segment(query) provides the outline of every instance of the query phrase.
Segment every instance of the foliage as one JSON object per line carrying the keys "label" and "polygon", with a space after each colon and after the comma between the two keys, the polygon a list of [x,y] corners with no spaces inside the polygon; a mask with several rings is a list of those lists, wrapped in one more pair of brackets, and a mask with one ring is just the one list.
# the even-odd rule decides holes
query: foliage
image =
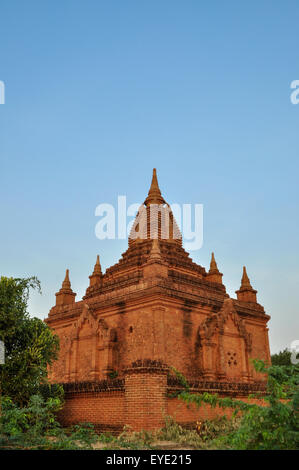
{"label": "foliage", "polygon": [[114,371],[109,372],[108,375],[110,379],[114,379],[114,378],[118,377],[118,371],[112,370]]}
{"label": "foliage", "polygon": [[[175,376],[181,386],[183,386],[186,391],[189,391],[190,387],[189,384],[184,375],[173,366],[170,366],[170,370],[169,375],[170,377],[172,373]],[[178,391],[174,391],[176,392],[168,393],[168,397],[174,398],[175,397],[176,397],[181,393]]]}
{"label": "foliage", "polygon": [[44,450],[57,449],[73,449],[92,448],[92,444],[98,440],[91,424],[84,424],[74,426],[68,430],[64,430],[56,420],[55,415],[61,407],[61,401],[57,398],[49,398],[45,400],[39,395],[34,395],[30,399],[26,407],[21,408],[14,404],[10,398],[6,397],[2,399],[2,414],[0,420],[1,425],[0,438],[0,449],[40,449]]}
{"label": "foliage", "polygon": [[279,352],[279,353],[271,355],[271,359],[272,365],[283,366],[290,366],[291,364],[291,351],[286,348],[284,350]]}
{"label": "foliage", "polygon": [[237,420],[228,420],[225,416],[216,418],[212,420],[204,420],[203,422],[197,423],[196,429],[186,429],[179,425],[171,416],[167,416],[165,420],[165,425],[161,430],[158,436],[162,440],[167,440],[174,441],[182,445],[190,446],[196,449],[207,449],[212,448],[213,440],[218,437],[228,433],[237,427],[238,423]]}
{"label": "foliage", "polygon": [[195,428],[191,429],[186,429],[176,423],[172,416],[165,416],[165,424],[162,429],[155,431],[147,431],[143,430],[138,432],[132,431],[131,426],[125,426],[122,433],[117,437],[110,434],[101,434],[98,441],[104,444],[104,449],[159,449],[171,446],[178,448],[187,447],[197,449],[210,449],[214,438],[232,431],[237,426],[236,421],[232,421],[228,420],[224,417],[219,418],[209,421],[207,420],[202,423],[202,429],[199,434]]}
{"label": "foliage", "polygon": [[14,402],[22,406],[27,403],[30,397],[38,392],[40,385],[47,382],[47,365],[57,358],[59,347],[58,339],[44,322],[37,318],[30,318],[27,309],[30,288],[37,289],[40,293],[40,282],[34,277],[23,279],[1,277],[0,282],[0,338],[5,344],[5,365],[0,366],[0,383],[2,394],[11,397]]}
{"label": "foliage", "polygon": [[45,401],[50,398],[58,398],[62,404],[64,401],[64,390],[62,385],[57,383],[50,383],[46,382],[41,384],[38,389],[38,394],[42,396]]}
{"label": "foliage", "polygon": [[151,444],[154,438],[154,433],[152,432],[143,430],[139,432],[132,431],[129,425],[125,425],[123,431],[117,438],[113,443],[118,444],[118,448],[122,448],[123,449],[127,448],[132,449],[140,449],[151,448]]}
{"label": "foliage", "polygon": [[217,443],[236,449],[253,449],[257,450],[262,449],[272,450],[277,449],[299,449],[299,424],[298,420],[299,404],[299,370],[298,366],[283,367],[284,366],[267,366],[261,361],[254,361],[255,367],[258,372],[264,373],[268,375],[267,388],[267,394],[263,397],[266,407],[256,403],[246,403],[242,401],[229,398],[221,398],[216,394],[202,393],[204,394],[191,394],[187,391],[182,392],[179,397],[187,403],[195,403],[198,407],[204,403],[208,404],[212,407],[230,408],[235,410],[234,416],[240,411],[242,416],[239,428],[230,434],[219,439]]}

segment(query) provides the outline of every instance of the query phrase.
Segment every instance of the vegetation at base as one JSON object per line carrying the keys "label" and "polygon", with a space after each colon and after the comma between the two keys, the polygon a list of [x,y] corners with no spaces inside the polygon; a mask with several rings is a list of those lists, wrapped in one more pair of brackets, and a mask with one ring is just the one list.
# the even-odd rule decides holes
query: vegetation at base
{"label": "vegetation at base", "polygon": [[[216,406],[233,408],[236,413],[232,418],[222,417],[200,422],[192,429],[185,429],[169,416],[165,417],[165,424],[163,428],[154,432],[147,431],[133,432],[129,426],[125,426],[123,432],[118,436],[114,436],[108,433],[96,434],[92,425],[87,423],[74,426],[64,430],[56,420],[56,414],[62,405],[58,398],[49,398],[45,399],[39,395],[32,396],[27,406],[22,408],[15,405],[11,399],[7,398],[2,399],[2,415],[0,421],[0,449],[40,449],[44,450],[65,449],[202,449],[210,450],[215,449],[298,449],[298,370],[285,376],[282,372],[280,367],[275,366],[275,371],[271,371],[266,398],[269,406],[265,407],[229,398],[222,398],[207,393],[199,395],[191,394],[187,391],[182,392],[180,398],[189,403],[194,403],[200,406],[205,403]],[[264,370],[265,365],[259,364],[260,370]],[[288,401],[281,402],[281,398]]]}
{"label": "vegetation at base", "polygon": [[[191,449],[213,449],[211,444],[216,437],[230,432],[238,426],[238,419],[233,420],[229,420],[225,417],[220,417],[213,420],[202,421],[200,432],[195,429],[186,429],[176,423],[172,416],[165,416],[165,424],[163,428],[157,431],[143,431],[137,432],[132,430],[130,426],[125,426],[123,431],[118,437],[107,434],[101,434],[98,442],[102,444],[101,449],[119,450],[126,449],[138,450],[147,449],[182,449],[186,448]],[[99,448],[96,444],[94,448]]]}
{"label": "vegetation at base", "polygon": [[39,395],[33,395],[30,399],[27,406],[21,408],[14,404],[10,398],[6,398],[2,399],[2,414],[0,418],[0,449],[37,450],[58,450],[81,449],[91,449],[93,444],[99,439],[94,431],[92,425],[88,424],[77,425],[67,429],[63,429],[57,421],[55,416],[57,412],[61,407],[61,401],[57,398],[49,398],[46,400]]}
{"label": "vegetation at base", "polygon": [[[267,406],[229,398],[222,398],[215,394],[204,393],[198,394],[191,393],[188,383],[183,375],[173,367],[170,372],[175,375],[180,385],[184,388],[184,392],[176,391],[173,396],[177,396],[187,404],[194,403],[199,407],[205,404],[215,407],[234,409],[233,418],[220,417],[213,420],[200,422],[191,430],[185,429],[174,421],[172,417],[166,417],[164,427],[156,432],[133,432],[127,425],[118,437],[107,434],[96,434],[92,425],[88,423],[79,424],[63,430],[55,417],[63,404],[63,388],[58,384],[49,384],[47,380],[47,368],[57,357],[59,349],[58,337],[54,335],[46,324],[37,318],[30,318],[27,309],[30,288],[40,290],[40,283],[35,277],[20,279],[0,277],[0,338],[5,344],[6,359],[4,365],[0,366],[1,393],[0,449],[93,449],[156,449],[184,447],[198,449],[299,449],[299,365],[293,365],[290,361],[291,352],[286,349],[280,353],[272,356],[272,366],[267,366],[261,361],[255,361],[256,370],[267,375],[267,393],[263,398]],[[110,377],[116,377],[114,370]]]}
{"label": "vegetation at base", "polygon": [[30,289],[37,289],[40,293],[40,283],[36,277],[32,277],[23,279],[0,277],[0,340],[4,341],[5,347],[5,364],[0,366],[0,385],[2,395],[8,396],[17,404],[21,406],[27,404],[31,396],[39,392],[40,385],[47,383],[47,368],[57,357],[59,349],[59,343],[58,339],[44,322],[37,318],[31,318],[27,310]]}
{"label": "vegetation at base", "polygon": [[183,446],[189,447],[189,446],[195,449],[214,449],[213,443],[216,438],[227,434],[237,429],[239,419],[237,418],[231,420],[224,416],[209,420],[205,420],[198,422],[194,429],[186,429],[177,423],[175,421],[173,417],[170,416],[165,418],[165,425],[160,432],[158,436],[162,441],[170,441],[175,442]]}
{"label": "vegetation at base", "polygon": [[164,426],[161,430],[154,432],[145,431],[133,432],[129,426],[125,426],[122,433],[117,437],[107,433],[97,435],[92,424],[88,423],[78,424],[66,429],[61,427],[56,418],[56,414],[61,408],[61,401],[57,398],[50,398],[46,400],[39,395],[35,395],[30,398],[27,406],[21,408],[16,405],[8,398],[2,398],[2,414],[0,418],[0,449],[5,450],[62,450],[95,449],[148,449],[163,448],[165,441],[170,445],[199,449],[206,449],[211,448],[211,441],[218,436],[231,431],[237,426],[225,417],[203,422],[199,434],[195,429],[189,430],[183,428],[170,417],[166,417]]}
{"label": "vegetation at base", "polygon": [[294,365],[286,366],[267,366],[261,361],[254,361],[256,371],[267,374],[267,394],[263,396],[266,406],[255,403],[247,403],[243,401],[229,398],[222,398],[215,394],[204,393],[200,394],[192,394],[187,391],[182,392],[178,397],[188,404],[193,403],[200,407],[203,403],[215,407],[234,409],[234,416],[241,412],[240,426],[233,432],[218,439],[213,443],[220,448],[229,448],[241,450],[291,450],[299,448],[299,367]]}

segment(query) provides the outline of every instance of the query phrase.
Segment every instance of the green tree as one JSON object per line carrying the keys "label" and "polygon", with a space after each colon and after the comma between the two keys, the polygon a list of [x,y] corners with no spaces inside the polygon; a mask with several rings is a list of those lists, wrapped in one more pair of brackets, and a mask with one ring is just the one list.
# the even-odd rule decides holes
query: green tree
{"label": "green tree", "polygon": [[27,309],[30,289],[37,289],[40,293],[40,282],[34,277],[24,279],[1,277],[0,282],[0,339],[5,343],[5,365],[0,366],[0,383],[2,395],[9,396],[16,404],[23,405],[27,403],[30,397],[38,392],[41,385],[47,383],[47,365],[57,358],[59,347],[58,337],[54,335],[48,326],[40,319],[30,317]]}
{"label": "green tree", "polygon": [[278,353],[271,355],[271,359],[272,365],[283,366],[289,366],[291,363],[291,351],[290,351],[286,348],[282,351],[281,351]]}

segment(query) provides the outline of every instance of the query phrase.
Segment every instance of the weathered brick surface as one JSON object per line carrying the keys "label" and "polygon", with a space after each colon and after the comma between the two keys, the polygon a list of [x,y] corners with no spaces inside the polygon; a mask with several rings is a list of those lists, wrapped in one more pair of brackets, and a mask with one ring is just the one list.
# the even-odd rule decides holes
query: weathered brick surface
{"label": "weathered brick surface", "polygon": [[163,424],[163,416],[165,415],[167,406],[166,401],[167,379],[168,368],[157,361],[152,361],[138,361],[129,368],[125,369],[125,422],[135,430],[148,429],[159,429]]}
{"label": "weathered brick surface", "polygon": [[[217,406],[214,408],[207,404],[203,404],[201,407],[197,408],[193,403],[188,406],[182,401],[177,398],[167,398],[167,414],[173,417],[176,421],[182,425],[196,423],[196,421],[210,420],[220,416],[224,416],[231,417],[233,410],[231,409],[224,409]],[[235,397],[247,402],[252,403],[256,403],[260,405],[265,406],[265,402],[261,399],[253,399],[249,400],[243,397]]]}
{"label": "weathered brick surface", "polygon": [[244,267],[241,285],[236,299],[229,298],[213,254],[209,271],[193,262],[182,246],[182,239],[173,237],[176,230],[175,221],[171,215],[171,234],[164,238],[163,212],[166,207],[154,174],[149,194],[144,203],[144,214],[148,214],[150,204],[164,204],[152,235],[147,220],[137,215],[138,222],[135,227],[140,226],[148,238],[129,238],[129,247],[118,263],[102,273],[99,258],[90,277],[90,283],[82,300],[75,302],[75,295],[71,288],[68,270],[61,289],[56,295],[56,304],[50,311],[46,321],[60,338],[60,356],[49,371],[49,377],[52,382],[73,384],[88,383],[97,383],[116,376],[123,381],[123,390],[116,390],[105,396],[103,391],[83,393],[78,390],[67,394],[66,404],[61,416],[65,422],[84,419],[104,425],[108,416],[112,425],[131,424],[135,428],[154,428],[161,424],[162,415],[172,406],[166,399],[167,388],[165,370],[155,366],[132,367],[132,363],[141,360],[160,361],[179,370],[190,380],[211,382],[222,383],[253,384],[264,379],[254,371],[250,358],[260,358],[270,362],[267,322],[270,318],[256,299],[256,292],[252,287]]}
{"label": "weathered brick surface", "polygon": [[71,394],[66,394],[66,401],[62,411],[59,414],[59,420],[66,426],[76,423],[83,422],[91,422],[104,428],[106,424],[107,429],[111,426],[117,426],[121,427],[125,424],[124,417],[124,392],[103,392],[97,393],[89,392],[91,393]]}

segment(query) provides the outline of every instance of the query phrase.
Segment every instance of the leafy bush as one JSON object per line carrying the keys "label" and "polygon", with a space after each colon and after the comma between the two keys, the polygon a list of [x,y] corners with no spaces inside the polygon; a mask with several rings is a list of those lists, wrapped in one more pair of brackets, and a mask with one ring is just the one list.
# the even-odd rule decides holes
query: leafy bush
{"label": "leafy bush", "polygon": [[221,436],[230,432],[237,427],[237,420],[228,420],[225,416],[213,419],[214,420],[205,420],[199,424],[201,425],[193,429],[186,429],[176,423],[173,417],[167,416],[165,419],[165,425],[158,434],[158,439],[165,440],[174,441],[182,445],[190,446],[199,449],[209,449],[215,438]]}
{"label": "leafy bush", "polygon": [[265,402],[265,406],[259,405],[255,403],[245,403],[244,401],[227,398],[221,398],[216,394],[191,394],[187,391],[182,392],[179,397],[187,403],[195,403],[198,407],[205,403],[213,407],[231,408],[235,410],[234,416],[241,411],[241,420],[239,428],[230,434],[218,439],[215,444],[219,446],[225,446],[236,449],[246,449],[250,450],[299,449],[299,422],[298,418],[299,406],[299,370],[298,366],[267,366],[261,361],[254,361],[255,367],[257,371],[267,374],[268,378],[266,396],[262,397]]}
{"label": "leafy bush", "polygon": [[64,390],[62,385],[57,383],[52,383],[54,384],[48,383],[42,383],[38,388],[38,394],[42,396],[42,398],[46,401],[50,398],[58,398],[60,401],[62,405],[64,401]]}
{"label": "leafy bush", "polygon": [[204,443],[202,439],[195,430],[189,430],[185,429],[177,423],[175,421],[170,415],[165,418],[165,425],[159,434],[159,439],[163,441],[171,441],[176,442],[182,445],[188,445],[195,448],[203,448],[205,447]]}
{"label": "leafy bush", "polygon": [[61,403],[59,399],[55,398],[49,398],[45,400],[39,395],[35,395],[31,397],[27,406],[22,408],[13,403],[11,399],[6,397],[2,399],[2,414],[0,418],[1,429],[0,434],[0,448],[5,449],[71,449],[92,448],[92,444],[97,441],[97,436],[94,431],[92,425],[88,424],[78,425],[74,426],[68,430],[64,430],[56,420],[55,414],[61,407]]}
{"label": "leafy bush", "polygon": [[27,309],[30,289],[34,288],[40,291],[40,282],[34,277],[23,279],[2,277],[0,279],[0,340],[4,341],[5,347],[5,364],[0,367],[0,387],[3,395],[11,397],[16,404],[23,406],[27,404],[30,397],[39,392],[40,385],[47,382],[47,367],[57,358],[59,347],[58,337],[54,335],[49,327],[41,320],[37,318],[30,318]]}

